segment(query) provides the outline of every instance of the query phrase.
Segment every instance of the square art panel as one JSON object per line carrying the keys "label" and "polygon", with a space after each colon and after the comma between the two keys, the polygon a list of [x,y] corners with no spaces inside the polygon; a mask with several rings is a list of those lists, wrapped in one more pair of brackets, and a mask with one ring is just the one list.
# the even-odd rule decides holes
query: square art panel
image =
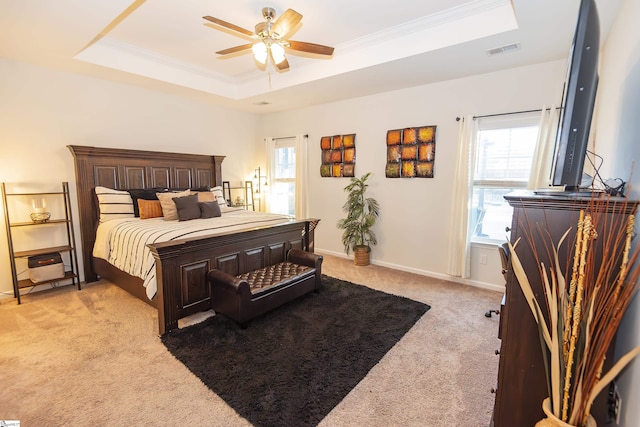
{"label": "square art panel", "polygon": [[331,137],[326,136],[321,138],[321,149],[324,150],[330,150],[331,148]]}
{"label": "square art panel", "polygon": [[343,135],[342,140],[342,141],[344,148],[350,148],[355,147],[355,134],[352,134],[348,135]]}
{"label": "square art panel", "polygon": [[390,163],[398,162],[400,159],[400,146],[398,145],[390,145],[392,146],[387,146],[387,162]]}
{"label": "square art panel", "polygon": [[413,127],[387,131],[386,145],[387,151],[387,161],[385,169],[385,176],[388,178],[433,178],[434,174],[435,149],[436,139],[436,125]]}
{"label": "square art panel", "polygon": [[355,177],[355,161],[356,159],[355,134],[348,134],[346,135],[341,135],[325,136],[321,137],[320,145],[321,151],[321,164],[320,173],[321,177]]}
{"label": "square art panel", "polygon": [[343,163],[342,173],[344,177],[355,177],[355,164],[351,163],[352,164],[346,163],[344,165]]}
{"label": "square art panel", "polygon": [[386,164],[385,173],[386,177],[393,178],[398,178],[401,176],[400,171],[400,163],[398,162],[389,162]]}
{"label": "square art panel", "polygon": [[387,146],[395,145],[399,145],[401,143],[402,139],[402,130],[391,130],[387,132]]}
{"label": "square art panel", "polygon": [[355,161],[355,148],[345,148],[343,154],[343,161],[346,165],[348,163],[352,165]]}

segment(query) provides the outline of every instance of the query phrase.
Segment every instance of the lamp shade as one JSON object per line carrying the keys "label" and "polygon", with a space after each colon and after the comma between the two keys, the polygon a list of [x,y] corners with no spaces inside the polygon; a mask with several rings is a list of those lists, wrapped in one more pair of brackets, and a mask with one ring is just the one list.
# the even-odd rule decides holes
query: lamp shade
{"label": "lamp shade", "polygon": [[284,52],[285,54],[284,48],[282,45],[277,42],[275,42],[271,44],[271,51],[272,57],[275,63],[278,64],[284,61],[285,57]]}
{"label": "lamp shade", "polygon": [[252,50],[255,58],[259,63],[264,64],[266,63],[267,57],[267,47],[264,42],[261,41],[252,45]]}

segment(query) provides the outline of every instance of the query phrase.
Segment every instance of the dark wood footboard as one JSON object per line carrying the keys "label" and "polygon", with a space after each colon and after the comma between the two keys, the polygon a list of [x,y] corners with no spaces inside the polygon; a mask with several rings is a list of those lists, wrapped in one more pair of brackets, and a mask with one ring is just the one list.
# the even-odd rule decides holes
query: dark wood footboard
{"label": "dark wood footboard", "polygon": [[303,220],[265,227],[259,227],[243,231],[223,234],[210,237],[167,242],[149,245],[156,262],[157,292],[154,303],[158,309],[159,331],[161,335],[178,327],[178,319],[211,308],[211,292],[207,278],[208,271],[215,268],[237,275],[269,265],[285,261],[287,252],[291,249],[313,251],[313,236],[318,220]]}

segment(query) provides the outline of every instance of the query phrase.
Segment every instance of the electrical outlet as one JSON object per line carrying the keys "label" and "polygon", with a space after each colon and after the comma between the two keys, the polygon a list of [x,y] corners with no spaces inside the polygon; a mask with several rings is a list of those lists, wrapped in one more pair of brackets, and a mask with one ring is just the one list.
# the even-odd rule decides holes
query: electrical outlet
{"label": "electrical outlet", "polygon": [[480,264],[485,265],[487,264],[487,256],[483,254],[484,255],[480,255]]}
{"label": "electrical outlet", "polygon": [[608,414],[609,416],[608,423],[615,421],[615,425],[619,425],[620,419],[621,406],[622,400],[615,381],[612,381],[609,388],[608,405]]}
{"label": "electrical outlet", "polygon": [[616,425],[620,423],[621,403],[621,397],[616,387],[616,389],[614,397],[615,404],[614,402],[614,413]]}

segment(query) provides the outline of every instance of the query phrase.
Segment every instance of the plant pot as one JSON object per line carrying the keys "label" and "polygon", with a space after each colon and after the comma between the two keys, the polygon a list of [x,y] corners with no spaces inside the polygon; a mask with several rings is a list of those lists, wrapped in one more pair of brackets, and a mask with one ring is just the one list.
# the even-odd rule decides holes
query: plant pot
{"label": "plant pot", "polygon": [[[545,398],[542,404],[543,413],[545,413],[546,417],[536,423],[534,427],[582,427],[580,426],[574,426],[563,421],[558,418],[552,413],[551,408],[550,398]],[[597,424],[594,418],[590,414],[584,427],[597,427]]]}
{"label": "plant pot", "polygon": [[370,247],[363,245],[358,245],[353,248],[354,256],[354,264],[357,266],[366,266],[370,264]]}

